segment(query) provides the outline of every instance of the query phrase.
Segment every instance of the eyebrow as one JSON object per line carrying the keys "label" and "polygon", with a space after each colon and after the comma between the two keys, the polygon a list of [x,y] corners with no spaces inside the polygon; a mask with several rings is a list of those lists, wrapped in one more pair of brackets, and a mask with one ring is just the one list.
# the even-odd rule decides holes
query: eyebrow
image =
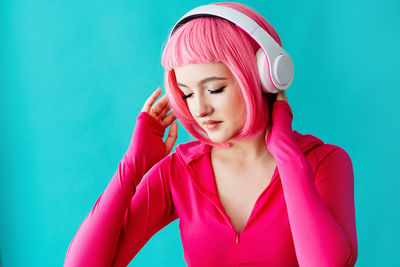
{"label": "eyebrow", "polygon": [[[199,87],[206,83],[210,81],[219,80],[225,80],[228,78],[221,77],[217,77],[213,76],[211,77],[206,78],[202,80],[198,83],[198,85]],[[188,88],[188,86],[178,82],[177,85],[180,86]]]}

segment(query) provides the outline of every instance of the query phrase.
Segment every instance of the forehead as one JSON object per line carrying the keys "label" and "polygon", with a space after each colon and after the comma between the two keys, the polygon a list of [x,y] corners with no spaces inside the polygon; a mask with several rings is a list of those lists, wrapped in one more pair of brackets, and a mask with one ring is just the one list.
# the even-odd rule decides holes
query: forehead
{"label": "forehead", "polygon": [[229,69],[224,63],[220,62],[211,62],[213,63],[196,64],[192,64],[177,68],[174,69],[175,74],[177,82],[181,83],[186,84],[198,81],[208,77],[214,76],[219,77],[225,77],[227,80],[232,78],[232,74]]}

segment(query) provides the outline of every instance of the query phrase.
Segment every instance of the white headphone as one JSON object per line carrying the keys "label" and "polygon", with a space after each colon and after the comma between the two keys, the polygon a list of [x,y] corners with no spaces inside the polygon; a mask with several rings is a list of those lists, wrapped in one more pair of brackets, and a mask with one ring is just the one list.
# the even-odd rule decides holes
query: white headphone
{"label": "white headphone", "polygon": [[169,38],[171,38],[172,33],[183,24],[190,20],[200,17],[219,17],[227,20],[233,23],[246,32],[262,47],[255,53],[258,71],[263,91],[269,93],[277,93],[288,88],[292,84],[294,71],[292,59],[289,54],[279,46],[273,38],[252,19],[237,10],[221,5],[210,4],[195,8],[184,15],[175,25],[172,29]]}

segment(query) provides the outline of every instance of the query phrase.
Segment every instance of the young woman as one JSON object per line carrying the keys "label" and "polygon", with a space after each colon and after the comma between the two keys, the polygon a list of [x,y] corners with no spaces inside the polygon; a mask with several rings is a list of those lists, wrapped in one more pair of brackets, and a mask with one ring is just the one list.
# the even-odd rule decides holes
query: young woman
{"label": "young woman", "polygon": [[[147,99],[138,117],[129,148],[122,159],[114,176],[78,230],[69,247],[64,266],[126,266],[152,236],[162,228],[178,218],[184,250],[184,259],[189,266],[354,266],[358,251],[355,221],[353,169],[351,159],[343,149],[335,145],[327,144],[311,134],[303,135],[291,129],[293,116],[284,89],[277,93],[264,93],[258,73],[255,54],[260,47],[245,31],[225,19],[216,17],[198,17],[185,22],[173,32],[164,49],[162,63],[165,69],[166,93],[156,101],[163,91],[159,88]],[[244,5],[233,3],[218,3],[241,12],[255,21],[282,47],[279,36],[269,23],[257,13]],[[196,140],[176,146],[175,152],[170,154],[177,137],[177,119]],[[169,127],[168,137],[163,141],[164,130]]]}

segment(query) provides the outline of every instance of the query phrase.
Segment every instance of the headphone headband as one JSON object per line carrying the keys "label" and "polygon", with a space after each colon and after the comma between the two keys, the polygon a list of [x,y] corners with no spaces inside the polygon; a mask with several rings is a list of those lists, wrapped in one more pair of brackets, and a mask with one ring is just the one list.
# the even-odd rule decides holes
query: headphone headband
{"label": "headphone headband", "polygon": [[[265,91],[275,93],[288,88],[293,80],[293,63],[288,53],[262,28],[252,19],[235,9],[220,5],[210,4],[195,8],[184,15],[173,27],[169,36],[169,40],[174,32],[183,24],[190,20],[200,17],[217,17],[222,18],[231,22],[249,34],[260,46],[260,50],[256,53],[257,63],[261,81]],[[270,79],[266,77],[267,73]]]}

